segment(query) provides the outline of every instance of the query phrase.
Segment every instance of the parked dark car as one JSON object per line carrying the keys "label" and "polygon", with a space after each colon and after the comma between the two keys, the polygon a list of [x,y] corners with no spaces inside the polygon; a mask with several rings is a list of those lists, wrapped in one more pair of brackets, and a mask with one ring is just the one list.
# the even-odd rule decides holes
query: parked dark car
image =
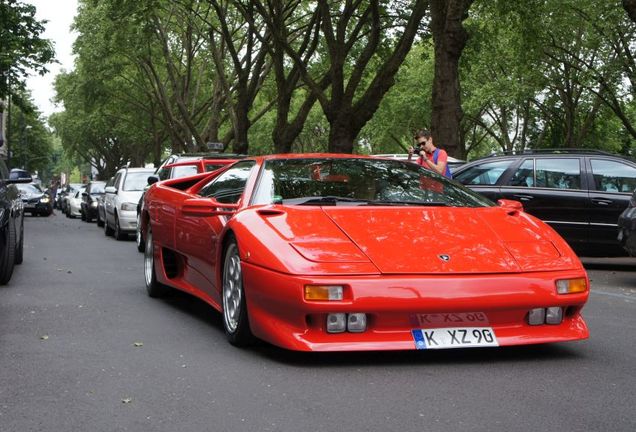
{"label": "parked dark car", "polygon": [[25,178],[11,178],[4,161],[0,159],[0,285],[5,285],[10,281],[15,265],[23,263],[24,239],[24,216],[23,203],[19,196],[19,192],[15,184],[33,181],[31,177]]}
{"label": "parked dark car", "polygon": [[16,185],[19,191],[24,207],[24,211],[28,212],[32,215],[50,216],[53,211],[53,206],[51,198],[48,192],[43,190],[40,185],[33,183],[22,183]]}
{"label": "parked dark car", "polygon": [[98,201],[100,197],[103,197],[104,193],[104,189],[106,182],[102,181],[91,181],[86,185],[86,190],[82,193],[81,214],[81,218],[83,221],[90,222],[97,217],[98,205]]}
{"label": "parked dark car", "polygon": [[618,221],[619,229],[618,240],[623,247],[629,254],[631,256],[636,256],[636,189],[633,193],[628,206],[620,215]]}
{"label": "parked dark car", "polygon": [[494,201],[508,199],[522,202],[525,211],[548,223],[566,240],[580,256],[617,256],[626,254],[618,240],[618,217],[627,206],[636,185],[636,161],[616,155],[599,151],[576,149],[557,149],[528,151],[522,153],[491,156],[474,161],[456,169],[454,179]]}

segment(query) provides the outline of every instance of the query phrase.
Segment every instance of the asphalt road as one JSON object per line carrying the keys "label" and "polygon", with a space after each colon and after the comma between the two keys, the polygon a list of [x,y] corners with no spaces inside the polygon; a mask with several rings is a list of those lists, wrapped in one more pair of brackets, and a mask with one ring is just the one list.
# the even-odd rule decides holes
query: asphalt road
{"label": "asphalt road", "polygon": [[142,258],[132,241],[119,243],[92,224],[67,219],[58,214],[49,218],[26,218],[25,262],[17,268],[9,285],[0,288],[0,431],[154,431],[539,431],[636,431],[636,260],[585,260],[592,282],[592,293],[584,314],[592,333],[588,341],[530,347],[412,352],[313,354],[288,352],[265,344],[241,351],[225,341],[219,314],[202,302],[181,293],[159,301],[146,297],[142,272]]}

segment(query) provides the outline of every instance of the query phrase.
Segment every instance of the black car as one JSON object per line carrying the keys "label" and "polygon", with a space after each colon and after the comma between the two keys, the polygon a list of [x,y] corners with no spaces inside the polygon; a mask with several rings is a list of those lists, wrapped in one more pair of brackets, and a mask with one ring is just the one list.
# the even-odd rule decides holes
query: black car
{"label": "black car", "polygon": [[24,211],[30,213],[35,216],[36,215],[49,216],[53,213],[53,204],[50,195],[42,189],[40,185],[35,183],[24,183],[16,185],[19,191],[24,207]]}
{"label": "black car", "polygon": [[8,283],[13,273],[15,264],[21,264],[23,260],[24,218],[23,204],[15,184],[33,181],[31,177],[26,178],[26,176],[11,178],[4,161],[0,159],[0,285],[4,285]]}
{"label": "black car", "polygon": [[106,182],[102,181],[91,181],[86,185],[86,190],[82,193],[81,214],[82,221],[91,222],[96,216],[99,220],[98,213],[98,201],[104,194],[104,189]]}
{"label": "black car", "polygon": [[627,207],[636,185],[636,161],[606,152],[578,149],[529,150],[522,153],[491,156],[474,161],[456,169],[454,179],[494,201],[503,198],[522,202],[525,211],[537,217],[552,226],[572,247],[581,256],[614,256],[626,255],[618,239],[618,228],[617,221],[622,211]]}

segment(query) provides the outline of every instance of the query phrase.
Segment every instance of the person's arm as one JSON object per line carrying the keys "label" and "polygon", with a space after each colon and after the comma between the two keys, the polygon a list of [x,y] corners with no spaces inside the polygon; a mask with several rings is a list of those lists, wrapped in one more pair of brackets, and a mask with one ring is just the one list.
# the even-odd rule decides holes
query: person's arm
{"label": "person's arm", "polygon": [[429,158],[424,159],[424,166],[428,167],[433,170],[439,174],[444,175],[446,169],[447,163],[447,159],[448,157],[446,151],[440,149],[439,151],[437,164],[431,159],[427,159]]}

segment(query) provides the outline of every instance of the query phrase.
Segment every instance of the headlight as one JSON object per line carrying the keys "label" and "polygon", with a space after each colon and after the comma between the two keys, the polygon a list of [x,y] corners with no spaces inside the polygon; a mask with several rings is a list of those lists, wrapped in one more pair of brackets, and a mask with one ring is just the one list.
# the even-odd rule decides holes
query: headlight
{"label": "headlight", "polygon": [[121,210],[124,211],[136,211],[136,209],[137,205],[134,203],[123,203],[121,207]]}
{"label": "headlight", "polygon": [[91,207],[94,208],[96,208],[98,203],[96,202],[98,201],[92,201],[91,203]]}
{"label": "headlight", "polygon": [[51,199],[47,196],[42,196],[44,197],[40,198],[40,202],[44,203],[48,203],[50,200]]}

